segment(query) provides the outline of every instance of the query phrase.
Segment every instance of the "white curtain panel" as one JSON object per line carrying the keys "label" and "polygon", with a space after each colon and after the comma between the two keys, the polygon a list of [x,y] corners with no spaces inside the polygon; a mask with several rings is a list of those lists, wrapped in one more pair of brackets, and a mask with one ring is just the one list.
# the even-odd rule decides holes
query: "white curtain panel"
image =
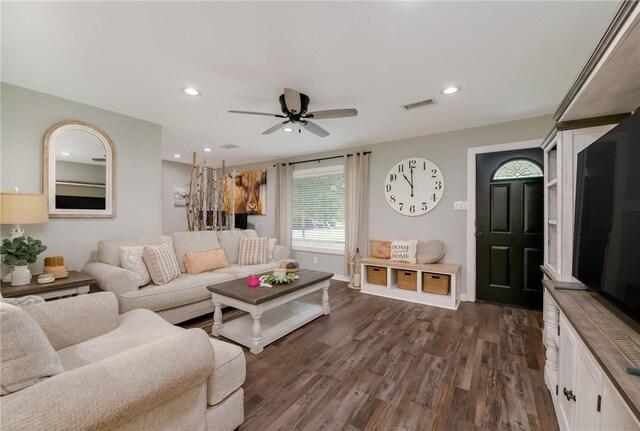
{"label": "white curtain panel", "polygon": [[346,158],[345,163],[345,180],[346,202],[345,225],[345,266],[347,273],[349,268],[348,264],[351,256],[358,247],[363,256],[368,255],[369,195],[369,154],[358,153]]}
{"label": "white curtain panel", "polygon": [[276,206],[276,237],[279,244],[288,247],[291,251],[292,243],[292,173],[293,169],[291,165],[278,163],[276,166],[277,170],[277,177]]}

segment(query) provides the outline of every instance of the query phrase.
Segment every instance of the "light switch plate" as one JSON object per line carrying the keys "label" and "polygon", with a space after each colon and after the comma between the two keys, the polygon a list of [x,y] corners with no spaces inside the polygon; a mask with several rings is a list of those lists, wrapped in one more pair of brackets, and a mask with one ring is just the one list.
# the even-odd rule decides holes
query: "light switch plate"
{"label": "light switch plate", "polygon": [[467,208],[467,201],[454,201],[454,210],[466,210]]}

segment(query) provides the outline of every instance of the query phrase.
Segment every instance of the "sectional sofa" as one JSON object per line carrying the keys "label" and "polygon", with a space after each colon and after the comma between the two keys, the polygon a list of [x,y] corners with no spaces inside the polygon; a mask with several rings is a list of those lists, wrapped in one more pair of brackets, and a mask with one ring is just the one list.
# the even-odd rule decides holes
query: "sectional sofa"
{"label": "sectional sofa", "polygon": [[[210,293],[205,286],[247,276],[251,274],[269,271],[277,267],[282,260],[288,257],[289,249],[283,246],[275,245],[270,249],[268,263],[256,265],[238,265],[238,250],[241,237],[257,237],[255,230],[231,230],[219,231],[178,232],[169,236],[161,235],[122,239],[104,239],[99,242],[88,263],[83,267],[83,271],[95,278],[98,286],[103,290],[115,293],[117,297],[121,314],[140,308],[148,309],[157,313],[170,323],[179,323],[207,313],[212,313],[214,309]],[[174,250],[182,274],[177,278],[163,285],[148,284],[140,287],[133,272],[121,268],[120,255],[121,247],[169,244]],[[187,273],[184,262],[184,252],[196,252],[224,247],[229,267],[193,275]],[[276,244],[273,239],[270,244]]]}

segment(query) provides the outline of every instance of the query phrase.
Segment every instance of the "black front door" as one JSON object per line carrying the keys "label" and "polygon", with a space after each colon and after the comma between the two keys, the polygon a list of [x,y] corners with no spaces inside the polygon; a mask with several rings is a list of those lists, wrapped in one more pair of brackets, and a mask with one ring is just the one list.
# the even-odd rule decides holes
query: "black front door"
{"label": "black front door", "polygon": [[529,149],[476,155],[476,297],[480,300],[532,308],[542,308],[542,275],[540,267],[543,261],[543,179],[541,172],[543,161],[543,153],[541,149]]}

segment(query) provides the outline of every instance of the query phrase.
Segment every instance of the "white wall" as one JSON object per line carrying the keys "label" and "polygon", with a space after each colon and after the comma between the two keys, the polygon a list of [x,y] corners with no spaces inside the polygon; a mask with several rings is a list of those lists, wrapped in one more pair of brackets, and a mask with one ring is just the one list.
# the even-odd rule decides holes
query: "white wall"
{"label": "white wall", "polygon": [[[0,90],[1,115],[0,152],[0,191],[9,192],[17,185],[22,193],[42,193],[42,142],[45,132],[57,122],[74,119],[88,122],[105,131],[112,139],[116,149],[116,218],[73,218],[67,219],[53,218],[45,224],[23,226],[28,234],[43,241],[48,248],[31,267],[33,273],[41,273],[43,264],[43,256],[63,256],[69,269],[80,270],[100,239],[161,233],[161,129],[160,125],[137,119],[72,101],[2,83]],[[7,238],[9,226],[3,225],[1,237]]]}

